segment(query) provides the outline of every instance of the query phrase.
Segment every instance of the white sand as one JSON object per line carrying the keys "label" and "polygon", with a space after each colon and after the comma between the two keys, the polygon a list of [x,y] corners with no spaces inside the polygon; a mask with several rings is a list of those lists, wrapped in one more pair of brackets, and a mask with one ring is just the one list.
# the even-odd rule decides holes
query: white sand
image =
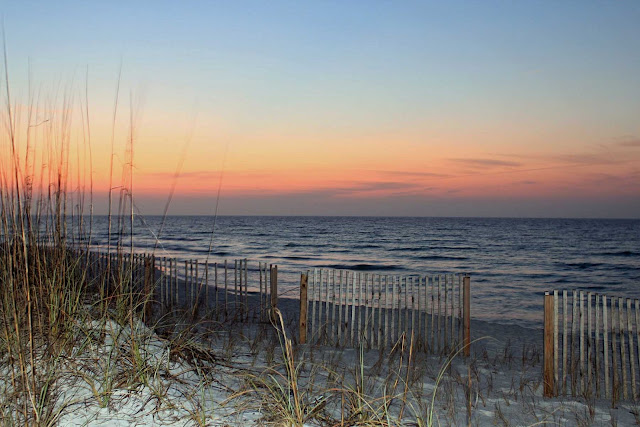
{"label": "white sand", "polygon": [[[398,396],[390,404],[386,421],[393,425],[414,425],[419,417],[425,424],[435,390],[434,425],[511,425],[531,425],[547,422],[554,425],[635,425],[639,408],[633,404],[623,403],[612,409],[610,401],[598,400],[588,403],[582,398],[542,398],[540,331],[474,322],[474,337],[489,337],[474,343],[473,354],[469,361],[457,356],[442,380],[437,384],[438,372],[448,362],[445,357],[415,355],[412,364],[410,385],[405,389],[407,356],[390,358],[374,350],[364,352],[361,360],[359,350],[299,346],[296,356],[302,400],[309,408],[332,394],[321,414],[340,420],[341,396],[356,396],[355,392],[340,393],[335,390],[356,390],[358,381],[364,389],[362,420],[384,413],[381,396],[385,393]],[[68,361],[62,364],[69,374],[61,373],[62,380],[56,384],[60,413],[59,426],[189,425],[265,425],[275,406],[267,391],[251,391],[247,379],[260,379],[265,384],[273,377],[283,385],[287,382],[267,367],[282,362],[282,350],[271,325],[239,325],[211,337],[208,345],[217,362],[190,363],[182,358],[171,356],[171,344],[140,324],[135,326],[136,333],[145,337],[140,349],[140,364],[146,367],[144,383],[131,390],[120,385],[116,373],[126,371],[130,329],[110,322],[106,325],[103,345],[79,350],[74,363]],[[106,372],[111,372],[115,378],[110,394]],[[308,420],[306,425],[322,425],[328,421]],[[464,396],[471,373],[470,399]],[[364,375],[362,382],[357,380],[361,368]],[[467,411],[469,400],[471,407],[470,421]],[[399,422],[398,415],[403,409],[403,418]],[[407,404],[402,410],[403,395]]]}

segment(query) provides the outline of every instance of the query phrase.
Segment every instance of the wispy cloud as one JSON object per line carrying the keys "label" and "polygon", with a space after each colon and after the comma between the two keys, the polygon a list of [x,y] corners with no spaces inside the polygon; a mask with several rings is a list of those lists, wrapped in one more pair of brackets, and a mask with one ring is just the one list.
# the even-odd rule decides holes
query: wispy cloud
{"label": "wispy cloud", "polygon": [[624,144],[631,143],[629,146],[635,146],[634,141],[625,141],[614,144],[616,145],[606,144],[599,145],[597,150],[593,150],[590,152],[575,152],[552,154],[541,154],[529,153],[525,155],[519,154],[506,154],[503,156],[524,161],[528,163],[533,162],[544,164],[553,167],[611,165],[628,162],[629,158],[622,153],[622,150],[615,148]]}
{"label": "wispy cloud", "polygon": [[456,158],[448,160],[456,163],[463,164],[467,166],[484,168],[485,167],[517,167],[522,166],[522,163],[518,162],[497,159],[483,158]]}
{"label": "wispy cloud", "polygon": [[423,186],[418,184],[407,182],[399,182],[379,181],[377,182],[366,182],[356,183],[349,187],[338,188],[333,191],[340,192],[362,192],[402,190],[413,189],[418,188]]}
{"label": "wispy cloud", "polygon": [[640,139],[630,139],[628,140],[622,141],[617,144],[624,147],[640,147]]}
{"label": "wispy cloud", "polygon": [[[191,171],[189,172],[182,172],[177,176],[180,178],[201,178],[205,179],[218,178],[220,173],[219,171]],[[150,173],[145,173],[145,175],[152,178],[163,179],[169,179],[174,177],[176,175],[172,172],[148,172]]]}
{"label": "wispy cloud", "polygon": [[439,173],[429,172],[404,171],[391,170],[384,171],[374,171],[381,175],[391,176],[406,177],[415,177],[419,178],[420,177],[443,178],[450,177],[451,175]]}
{"label": "wispy cloud", "polygon": [[594,173],[586,175],[586,181],[591,185],[600,185],[615,186],[619,188],[623,186],[633,186],[634,188],[638,188],[638,183],[640,180],[640,171],[637,170],[626,173],[620,173],[616,174],[608,173]]}
{"label": "wispy cloud", "polygon": [[614,157],[612,153],[604,152],[603,153],[593,154],[562,154],[548,157],[551,159],[558,162],[576,165],[607,165],[619,163],[622,161]]}
{"label": "wispy cloud", "polygon": [[294,191],[293,193],[300,194],[322,194],[327,196],[342,197],[360,196],[387,195],[412,194],[418,194],[433,189],[417,183],[389,181],[370,181],[368,182],[356,182],[346,186],[342,186],[338,185],[321,188]]}
{"label": "wispy cloud", "polygon": [[[185,178],[190,179],[197,178],[197,179],[213,181],[217,182],[220,177],[220,170],[212,170],[210,171],[193,171],[181,172],[178,176],[179,179]],[[250,172],[226,171],[225,169],[224,173],[225,177],[249,177],[257,179],[273,176],[273,174],[262,172]],[[158,179],[170,179],[174,178],[174,173],[170,172],[150,172],[142,174],[146,176],[146,177]]]}

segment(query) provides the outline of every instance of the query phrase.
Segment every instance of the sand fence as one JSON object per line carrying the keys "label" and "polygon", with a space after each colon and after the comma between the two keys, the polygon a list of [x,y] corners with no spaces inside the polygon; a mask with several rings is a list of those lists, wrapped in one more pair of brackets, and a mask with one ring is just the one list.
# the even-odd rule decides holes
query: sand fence
{"label": "sand fence", "polygon": [[[318,269],[301,274],[299,303],[283,298],[280,303],[288,314],[299,321],[298,342],[314,345],[328,345],[341,347],[392,348],[402,341],[430,354],[448,354],[463,349],[464,355],[469,355],[470,325],[470,277],[463,275],[407,276],[382,275],[345,270]],[[141,302],[140,307],[148,319],[154,314],[189,310],[195,318],[219,321],[252,321],[269,322],[274,308],[278,307],[278,266],[261,262],[251,264],[246,258],[218,263],[160,257],[144,254],[89,252],[89,264],[92,275],[104,277],[103,284],[129,283]]]}
{"label": "sand fence", "polygon": [[460,274],[428,276],[398,275],[383,275],[355,271],[328,269],[316,269],[302,275],[300,299],[300,334],[302,342],[342,347],[391,348],[403,339],[407,343],[413,341],[414,347],[430,354],[448,354],[463,349],[464,355],[469,355],[470,325],[470,277]]}
{"label": "sand fence", "polygon": [[588,398],[608,398],[613,402],[621,400],[638,400],[640,394],[640,300],[615,297],[577,290],[570,291],[564,290],[544,293],[544,393],[547,398],[562,395],[579,396]]}

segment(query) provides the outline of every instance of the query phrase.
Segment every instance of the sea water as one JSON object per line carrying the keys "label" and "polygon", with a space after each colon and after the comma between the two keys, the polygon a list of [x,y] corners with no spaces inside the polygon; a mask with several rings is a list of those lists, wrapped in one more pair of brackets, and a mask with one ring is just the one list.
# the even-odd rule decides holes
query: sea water
{"label": "sea water", "polygon": [[[538,328],[542,321],[544,291],[578,289],[616,296],[640,299],[640,220],[582,219],[442,218],[366,217],[218,216],[174,216],[163,219],[159,217],[136,217],[134,225],[134,249],[139,252],[153,252],[158,256],[214,262],[244,258],[248,259],[250,268],[257,269],[259,261],[279,265],[279,292],[284,296],[297,296],[299,274],[314,268],[347,269],[387,275],[425,275],[463,273],[471,275],[473,319]],[[107,217],[96,217],[91,239],[98,248],[107,244]],[[127,236],[131,234],[127,227],[119,231],[115,217],[112,226],[114,243],[119,232]],[[129,242],[126,236],[123,243],[128,249]]]}

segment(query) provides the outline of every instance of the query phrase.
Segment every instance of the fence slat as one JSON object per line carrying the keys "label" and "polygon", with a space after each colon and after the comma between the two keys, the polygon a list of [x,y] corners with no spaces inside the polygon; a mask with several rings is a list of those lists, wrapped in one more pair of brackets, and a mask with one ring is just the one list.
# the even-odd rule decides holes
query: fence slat
{"label": "fence slat", "polygon": [[356,320],[355,322],[356,311],[355,313],[356,307],[356,273],[352,271],[352,290],[351,294],[352,298],[351,311],[350,339],[351,345],[354,346],[355,344],[355,326]]}
{"label": "fence slat", "polygon": [[318,327],[318,321],[316,313],[317,313],[317,302],[316,294],[318,286],[317,285],[317,279],[318,273],[317,269],[313,269],[313,278],[310,292],[312,304],[311,324],[312,326],[312,339],[317,342],[318,340],[318,335],[317,331]]}
{"label": "fence slat", "polygon": [[554,374],[554,396],[559,394],[558,386],[559,388],[558,350],[558,291],[554,289],[553,294],[553,351],[554,359],[553,363],[554,369],[553,376]]}
{"label": "fence slat", "polygon": [[270,303],[272,316],[272,320],[275,321],[274,315],[278,305],[278,266],[274,264],[271,268],[270,277],[270,296],[271,300]]}
{"label": "fence slat", "polygon": [[562,313],[563,321],[563,341],[562,364],[562,394],[565,395],[567,394],[567,382],[568,368],[567,364],[568,348],[568,338],[567,334],[568,318],[568,292],[565,290],[563,290],[563,309]]}
{"label": "fence slat", "polygon": [[[577,392],[577,386],[576,371],[579,366],[576,354],[579,350],[579,345],[576,344],[578,333],[578,325],[580,321],[580,315],[578,312],[578,291],[573,291],[573,310],[571,313],[571,361],[571,393],[574,397]],[[574,348],[578,346],[578,349]]]}
{"label": "fence slat", "polygon": [[585,381],[586,377],[585,372],[585,332],[584,297],[584,292],[580,290],[579,295],[579,353],[580,351],[579,358],[580,363],[579,372],[579,377],[580,393],[584,394],[585,390]]}
{"label": "fence slat", "polygon": [[377,304],[378,312],[378,336],[377,340],[378,348],[381,349],[385,346],[382,340],[383,330],[383,323],[382,300],[382,282],[381,275],[377,274],[378,292],[378,300]]}
{"label": "fence slat", "polygon": [[336,317],[337,313],[337,302],[336,297],[337,299],[336,288],[336,271],[332,270],[331,278],[332,284],[332,296],[331,319],[331,335],[336,338],[336,345],[338,344],[337,340],[338,334],[337,327],[337,321]]}
{"label": "fence slat", "polygon": [[338,344],[342,346],[343,340],[342,342],[343,323],[344,319],[343,318],[343,304],[342,300],[343,292],[343,272],[341,269],[339,272],[339,292],[338,299],[339,303],[338,312]]}
{"label": "fence slat", "polygon": [[455,284],[454,280],[455,276],[452,274],[450,277],[451,286],[450,307],[450,330],[451,350],[455,349],[456,343],[456,338],[454,325],[455,319]]}
{"label": "fence slat", "polygon": [[385,300],[385,318],[384,341],[384,346],[389,348],[391,339],[390,336],[390,327],[389,320],[392,314],[392,308],[393,300],[389,301],[390,297],[389,292],[389,284],[388,282],[389,276],[385,276],[384,294]]}
{"label": "fence slat", "polygon": [[635,310],[635,317],[636,335],[636,339],[638,351],[637,352],[639,371],[640,369],[640,301],[636,299],[635,302],[634,306]]}
{"label": "fence slat", "polygon": [[401,328],[402,332],[405,332],[405,338],[407,337],[406,332],[410,331],[409,330],[409,291],[407,283],[408,279],[404,276],[400,276],[400,291],[403,295],[404,305],[402,308],[403,320],[404,318]]}
{"label": "fence slat", "polygon": [[613,372],[612,379],[613,379],[612,386],[612,399],[617,402],[619,395],[620,388],[618,372],[617,365],[617,354],[618,350],[616,340],[618,331],[616,327],[617,313],[615,305],[616,303],[616,298],[611,298],[611,333],[612,355],[612,368]]}
{"label": "fence slat", "polygon": [[424,298],[424,335],[423,344],[426,351],[429,352],[431,349],[429,343],[429,326],[428,322],[429,316],[429,296],[428,291],[429,277],[424,275],[423,279],[424,289],[423,288]]}
{"label": "fence slat", "polygon": [[463,344],[463,317],[462,313],[463,301],[463,288],[462,290],[463,282],[463,278],[462,274],[458,274],[457,278],[458,286],[458,323],[457,321],[458,327],[458,341]]}
{"label": "fence slat", "polygon": [[464,353],[465,357],[470,357],[471,333],[470,297],[471,294],[470,287],[470,277],[465,275],[464,282],[464,346]]}
{"label": "fence slat", "polygon": [[631,373],[631,398],[636,399],[637,395],[636,380],[636,373],[635,360],[634,349],[633,328],[631,316],[632,310],[632,306],[631,299],[627,299],[626,302],[627,326],[628,337],[629,351],[629,358]]}
{"label": "fence slat", "polygon": [[418,335],[416,340],[418,347],[423,348],[424,338],[424,333],[426,333],[426,328],[424,329],[422,328],[423,322],[422,317],[425,313],[425,307],[423,295],[422,276],[417,276],[417,297],[416,295],[417,302],[417,325]]}
{"label": "fence slat", "polygon": [[443,348],[441,338],[442,336],[441,331],[442,317],[441,304],[442,282],[442,275],[438,276],[437,300],[437,324],[436,328],[437,336],[437,352],[441,352]]}
{"label": "fence slat", "polygon": [[228,315],[229,299],[228,278],[228,263],[226,259],[225,258],[224,265],[224,282],[225,298],[224,315],[225,319],[226,319]]}
{"label": "fence slat", "polygon": [[595,294],[595,344],[594,349],[595,359],[594,363],[595,383],[595,397],[599,399],[601,395],[600,378],[600,314],[600,296],[597,294]]}
{"label": "fence slat", "polygon": [[624,305],[623,298],[618,298],[618,321],[619,329],[620,351],[620,356],[622,376],[622,385],[623,397],[625,400],[628,399],[628,378],[627,365],[625,337],[625,329],[626,327],[624,319]]}
{"label": "fence slat", "polygon": [[318,299],[318,330],[317,328],[319,342],[326,343],[326,335],[325,331],[326,325],[325,319],[323,317],[323,297],[322,299],[323,291],[323,271],[324,271],[321,267],[318,271],[317,297]]}
{"label": "fence slat", "polygon": [[397,320],[397,314],[396,310],[397,296],[396,277],[392,275],[391,280],[391,339],[391,346],[395,345],[396,340],[397,342],[397,337],[395,333]]}
{"label": "fence slat", "polygon": [[609,327],[608,323],[607,296],[602,296],[603,304],[602,302],[603,312],[603,329],[604,367],[605,389],[605,398],[609,399],[611,396],[610,382],[609,361],[609,348],[608,335]]}
{"label": "fence slat", "polygon": [[586,304],[587,308],[587,343],[586,341],[587,349],[587,392],[590,397],[593,392],[592,366],[593,350],[593,341],[592,318],[592,293],[587,291],[587,300]]}
{"label": "fence slat", "polygon": [[369,332],[370,317],[369,307],[370,303],[369,298],[369,274],[365,272],[364,277],[364,305],[363,309],[364,321],[364,341],[363,345],[366,344],[366,348],[372,348],[369,341],[370,337]]}
{"label": "fence slat", "polygon": [[218,264],[216,261],[214,264],[214,298],[215,316],[216,320],[218,320],[219,312],[219,308],[218,289],[219,285],[218,280]]}
{"label": "fence slat", "polygon": [[443,347],[445,352],[449,352],[448,315],[448,297],[449,279],[448,275],[444,275],[444,285],[443,318],[444,327],[443,328],[444,335],[443,342]]}
{"label": "fence slat", "polygon": [[431,290],[430,295],[431,293],[431,306],[430,310],[431,312],[430,345],[432,353],[436,353],[435,336],[435,303],[436,299],[435,290],[435,276],[431,276],[430,279],[431,287],[430,285]]}
{"label": "fence slat", "polygon": [[[326,344],[329,342],[329,333],[330,328],[329,321],[329,277],[328,270],[325,270],[325,274],[324,285],[325,289],[324,308],[323,333],[325,338],[324,340]],[[322,285],[322,277],[321,279],[321,287]]]}

